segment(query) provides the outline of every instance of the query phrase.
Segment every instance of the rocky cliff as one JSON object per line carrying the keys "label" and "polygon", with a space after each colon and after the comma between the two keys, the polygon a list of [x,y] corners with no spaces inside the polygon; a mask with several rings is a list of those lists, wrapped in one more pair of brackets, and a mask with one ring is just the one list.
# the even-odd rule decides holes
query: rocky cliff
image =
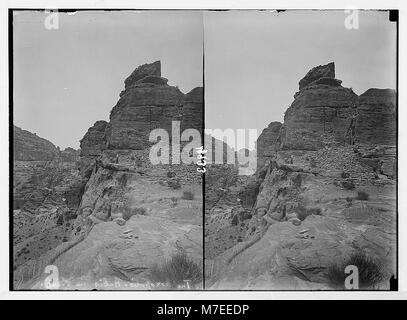
{"label": "rocky cliff", "polygon": [[38,136],[34,133],[24,130],[14,125],[13,131],[14,147],[14,160],[25,161],[42,161],[53,160],[58,154],[58,150],[54,144],[47,140]]}
{"label": "rocky cliff", "polygon": [[[202,210],[201,177],[196,171],[196,165],[171,164],[153,165],[149,158],[150,147],[149,136],[152,130],[158,128],[166,129],[171,139],[172,121],[180,121],[181,130],[193,128],[201,132],[203,115],[203,88],[196,88],[185,95],[177,87],[169,86],[166,79],[161,76],[161,65],[159,61],[137,67],[125,81],[125,86],[116,105],[111,110],[109,122],[97,121],[86,133],[80,143],[80,175],[86,182],[73,218],[60,221],[65,226],[68,220],[70,230],[65,242],[36,258],[35,266],[52,263],[59,267],[60,277],[68,280],[63,283],[63,288],[109,289],[119,281],[123,289],[151,289],[149,281],[150,269],[163,263],[176,253],[184,253],[200,267],[202,263]],[[20,278],[21,288],[42,287],[41,274],[32,274],[28,261],[16,271],[16,278]]]}
{"label": "rocky cliff", "polygon": [[282,124],[279,122],[271,122],[268,127],[264,129],[258,138],[256,146],[257,150],[258,165],[261,166],[267,158],[272,156],[276,151],[276,146],[277,140],[279,136]]}
{"label": "rocky cliff", "polygon": [[[388,280],[396,271],[396,131],[397,108],[395,90],[369,89],[359,97],[350,89],[342,87],[341,81],[335,78],[335,67],[333,63],[312,68],[300,82],[298,91],[294,97],[294,101],[285,113],[284,123],[272,122],[257,139],[258,169],[254,175],[246,178],[238,176],[233,171],[227,172],[225,167],[208,174],[206,189],[222,190],[206,209],[205,247],[207,278],[207,284],[210,289],[274,289],[327,290],[344,287],[344,282],[337,281],[331,271],[336,267],[340,275],[342,266],[353,256],[364,257],[379,267],[380,277],[363,283],[365,288],[388,289]],[[228,182],[219,189],[219,184],[228,172]],[[373,270],[362,270],[367,274]]]}
{"label": "rocky cliff", "polygon": [[172,121],[181,121],[181,131],[192,128],[202,131],[203,107],[203,88],[195,88],[185,95],[176,87],[167,85],[167,79],[161,77],[161,67],[160,60],[150,64],[146,64],[136,68],[125,81],[125,89],[121,92],[119,101],[110,112],[110,122],[98,121],[89,130],[81,141],[82,156],[93,156],[100,155],[102,150],[106,149],[115,150],[142,150],[151,146],[149,139],[150,132],[154,129],[161,128],[167,130],[171,139]]}
{"label": "rocky cliff", "polygon": [[319,66],[310,70],[304,78],[299,83],[299,91],[294,95],[295,100],[287,110],[284,117],[284,124],[281,129],[281,133],[278,141],[280,148],[288,150],[290,149],[307,150],[317,150],[328,144],[340,144],[345,142],[346,138],[347,132],[351,124],[352,115],[356,112],[357,99],[357,95],[350,89],[342,87],[340,80],[335,79],[335,70],[333,62],[323,66]]}
{"label": "rocky cliff", "polygon": [[[272,122],[260,135],[257,142],[258,157],[260,166],[278,150],[311,150],[315,151],[325,147],[349,145],[354,145],[360,149],[361,161],[370,162],[378,172],[393,177],[395,176],[395,150],[391,147],[396,145],[396,91],[389,89],[370,89],[358,97],[351,89],[341,87],[341,81],[335,78],[335,67],[333,62],[328,64],[312,68],[299,83],[299,91],[295,94],[293,104],[285,111],[284,123]],[[382,145],[386,152],[375,152],[376,145]]]}
{"label": "rocky cliff", "polygon": [[51,142],[25,130],[14,126],[14,146],[15,156],[13,166],[13,218],[14,232],[13,236],[14,254],[14,268],[33,261],[45,253],[64,242],[72,231],[72,220],[76,218],[76,211],[81,200],[85,181],[80,177],[78,169],[79,151],[72,148],[67,148],[62,151]]}
{"label": "rocky cliff", "polygon": [[396,145],[397,134],[396,129],[397,121],[396,94],[395,90],[389,89],[369,89],[366,92],[359,96],[357,108],[358,113],[355,126],[356,134],[356,142],[365,143],[387,145]]}

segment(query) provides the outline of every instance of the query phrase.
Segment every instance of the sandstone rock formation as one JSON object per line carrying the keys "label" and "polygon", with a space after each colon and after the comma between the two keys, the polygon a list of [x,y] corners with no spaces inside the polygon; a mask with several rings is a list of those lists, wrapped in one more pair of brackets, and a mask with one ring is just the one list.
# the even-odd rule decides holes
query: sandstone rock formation
{"label": "sandstone rock formation", "polygon": [[80,154],[80,150],[76,150],[70,147],[68,147],[63,150],[59,152],[59,156],[62,162],[74,162],[79,161]]}
{"label": "sandstone rock formation", "polygon": [[[153,165],[149,158],[150,145],[149,136],[151,130],[158,128],[166,129],[171,139],[172,121],[180,121],[181,130],[192,128],[202,131],[203,108],[203,88],[195,88],[185,95],[176,87],[169,86],[166,79],[161,77],[161,67],[159,61],[137,67],[125,81],[125,89],[121,92],[119,100],[111,111],[109,122],[97,121],[86,133],[80,143],[81,148],[79,164],[81,181],[86,181],[69,221],[54,211],[54,215],[66,231],[64,243],[45,249],[40,257],[36,256],[35,262],[41,264],[52,262],[59,266],[61,281],[66,289],[80,288],[107,289],[106,281],[113,285],[119,280],[124,289],[130,285],[129,289],[152,289],[148,285],[148,272],[153,265],[160,265],[176,253],[185,253],[198,264],[202,264],[202,210],[201,177],[196,171],[196,165],[170,164]],[[30,261],[23,262],[15,273],[20,288],[42,287],[41,274],[31,272]],[[74,198],[73,194],[65,197],[67,202]]]}
{"label": "sandstone rock formation", "polygon": [[58,155],[58,151],[54,144],[47,140],[43,138],[39,137],[34,133],[24,130],[14,125],[13,132],[14,146],[14,160],[25,161],[43,161],[52,160]]}
{"label": "sandstone rock formation", "polygon": [[321,65],[313,68],[305,75],[303,79],[300,80],[299,85],[299,90],[301,90],[307,86],[318,80],[322,78],[335,78],[335,66],[333,62],[332,62],[325,65]]}
{"label": "sandstone rock formation", "polygon": [[[294,101],[285,113],[283,126],[273,121],[263,132],[259,137],[257,143],[258,163],[261,168],[267,158],[271,158],[277,150],[311,150],[315,151],[325,147],[356,144],[358,149],[363,149],[361,160],[366,163],[370,162],[378,173],[385,174],[391,177],[395,177],[395,151],[393,147],[396,143],[396,91],[389,89],[370,89],[358,97],[351,89],[342,87],[340,80],[335,79],[335,67],[333,62],[326,65],[319,66],[311,69],[299,84],[300,91],[295,94]],[[379,145],[388,152],[372,152]],[[369,149],[368,154],[375,153],[375,156],[366,156],[366,149]]]}
{"label": "sandstone rock formation", "polygon": [[387,145],[396,145],[397,134],[396,129],[397,120],[396,99],[396,94],[395,90],[387,89],[369,89],[359,97],[357,109],[358,113],[355,126],[356,128],[356,142],[365,143]]}
{"label": "sandstone rock formation", "polygon": [[183,130],[193,128],[202,133],[202,128],[204,116],[203,111],[203,87],[198,87],[193,89],[188,93],[186,94],[183,107],[183,114],[181,127],[181,131],[185,131]]}
{"label": "sandstone rock formation", "polygon": [[256,148],[257,148],[258,166],[262,166],[264,159],[272,156],[276,151],[276,144],[280,131],[282,124],[279,122],[271,122],[268,127],[264,129],[258,138]]}
{"label": "sandstone rock formation", "polygon": [[172,121],[181,121],[181,131],[191,128],[202,131],[203,108],[203,88],[195,88],[185,95],[176,87],[169,86],[166,79],[161,77],[161,65],[159,60],[155,62],[137,67],[125,81],[125,90],[121,92],[119,100],[111,111],[109,123],[99,121],[90,129],[81,142],[82,156],[95,156],[100,155],[102,150],[107,149],[115,150],[122,149],[142,150],[150,147],[149,136],[153,129],[161,128],[167,130],[171,139]]}
{"label": "sandstone rock formation", "polygon": [[167,130],[171,136],[172,121],[181,121],[182,128],[195,128],[200,130],[202,125],[199,119],[202,119],[202,89],[198,87],[185,96],[177,87],[167,85],[167,80],[161,77],[161,66],[159,61],[148,64],[139,67],[125,80],[125,89],[121,94],[118,102],[111,112],[109,125],[106,133],[107,147],[110,149],[137,149],[141,150],[150,146],[149,135],[153,129],[160,128]]}
{"label": "sandstone rock formation", "polygon": [[30,263],[48,251],[58,246],[66,240],[72,230],[72,222],[76,217],[76,210],[80,203],[85,182],[79,174],[78,168],[79,152],[71,147],[62,151],[47,140],[38,137],[30,132],[14,127],[15,149],[15,157],[13,167],[13,220],[14,232],[13,236],[14,254],[14,267],[16,268],[26,263]]}
{"label": "sandstone rock formation", "polygon": [[145,64],[140,66],[135,69],[132,73],[125,81],[125,86],[126,90],[129,87],[134,85],[138,83],[142,83],[143,81],[142,80],[146,78],[153,77],[160,78],[161,76],[161,61],[157,61],[150,64]]}
{"label": "sandstone rock formation", "polygon": [[106,121],[96,121],[92,127],[88,129],[88,130],[80,142],[81,156],[99,156],[106,147],[106,139],[105,134],[106,128],[108,124]]}
{"label": "sandstone rock formation", "polygon": [[375,284],[375,289],[388,289],[388,280],[396,271],[396,138],[396,121],[397,117],[396,94],[393,90],[369,89],[359,97],[350,89],[341,86],[341,81],[335,78],[335,67],[333,63],[312,68],[300,82],[294,101],[285,114],[284,123],[272,122],[257,139],[258,171],[251,177],[231,176],[224,185],[219,185],[224,179],[225,166],[207,174],[206,193],[214,199],[206,209],[205,247],[207,288],[218,290],[233,289],[322,290],[336,289],[328,272],[332,266],[342,264],[353,252],[362,252],[381,265],[382,281]]}
{"label": "sandstone rock formation", "polygon": [[278,141],[279,146],[283,149],[316,150],[328,144],[337,143],[344,143],[349,128],[351,124],[352,115],[356,112],[357,96],[351,89],[345,88],[340,85],[340,81],[335,79],[335,72],[334,63],[330,63],[324,66],[319,66],[310,70],[307,74],[300,82],[300,91],[295,94],[295,100],[285,113],[284,122]]}

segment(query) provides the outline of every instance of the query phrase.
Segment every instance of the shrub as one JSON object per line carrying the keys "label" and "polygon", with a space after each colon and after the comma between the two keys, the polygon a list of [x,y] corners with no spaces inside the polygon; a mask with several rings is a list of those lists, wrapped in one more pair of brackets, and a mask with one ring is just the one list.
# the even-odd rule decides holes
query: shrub
{"label": "shrub", "polygon": [[133,216],[136,215],[146,215],[146,209],[141,207],[133,208],[126,207],[123,214],[123,219],[127,221]]}
{"label": "shrub", "polygon": [[352,205],[353,200],[354,199],[350,197],[346,197],[347,205],[350,206]]}
{"label": "shrub", "polygon": [[64,218],[62,214],[61,213],[58,217],[56,224],[59,225],[59,226],[64,224]]}
{"label": "shrub", "polygon": [[167,180],[167,183],[170,188],[177,190],[181,188],[181,184],[180,184],[179,180]]}
{"label": "shrub", "polygon": [[376,259],[371,258],[361,250],[357,250],[347,259],[343,263],[339,264],[334,264],[328,267],[327,271],[326,276],[332,285],[338,288],[344,288],[345,280],[348,275],[349,274],[345,274],[345,270],[346,266],[354,265],[358,268],[359,276],[359,288],[364,289],[369,288],[380,282],[383,278],[383,268],[380,262]]}
{"label": "shrub", "polygon": [[312,168],[316,168],[317,166],[317,161],[313,158],[311,158],[310,161],[310,165]]}
{"label": "shrub", "polygon": [[233,225],[237,225],[239,222],[239,218],[237,214],[235,214],[232,219],[231,224]]}
{"label": "shrub", "polygon": [[119,184],[121,187],[125,187],[127,183],[128,179],[127,175],[125,173],[123,174],[117,179]]}
{"label": "shrub", "polygon": [[351,181],[342,181],[342,185],[345,189],[350,190],[351,190],[355,189],[355,185],[353,181],[349,180]]}
{"label": "shrub", "polygon": [[182,199],[189,200],[193,200],[195,197],[194,193],[191,191],[184,191],[183,194]]}
{"label": "shrub", "polygon": [[159,283],[168,285],[171,289],[175,289],[180,286],[185,286],[186,284],[183,280],[189,280],[192,287],[194,287],[202,281],[202,271],[199,265],[194,262],[193,260],[189,259],[185,253],[178,253],[174,255],[162,265],[154,265],[149,269],[148,278],[153,284]]}
{"label": "shrub", "polygon": [[168,171],[167,173],[167,177],[170,178],[172,178],[176,176],[175,172],[171,171]]}
{"label": "shrub", "polygon": [[369,198],[369,194],[363,191],[358,191],[358,193],[356,197],[357,200],[367,201]]}
{"label": "shrub", "polygon": [[297,188],[301,187],[302,182],[302,178],[301,174],[297,174],[293,179],[292,177],[292,181]]}
{"label": "shrub", "polygon": [[306,219],[309,215],[320,215],[322,214],[322,210],[319,208],[309,208],[299,207],[297,211],[296,211],[298,219],[299,219],[302,221]]}
{"label": "shrub", "polygon": [[342,171],[341,176],[341,177],[345,179],[350,177],[350,174],[348,172]]}
{"label": "shrub", "polygon": [[178,202],[178,197],[171,197],[171,199],[173,207],[177,206]]}

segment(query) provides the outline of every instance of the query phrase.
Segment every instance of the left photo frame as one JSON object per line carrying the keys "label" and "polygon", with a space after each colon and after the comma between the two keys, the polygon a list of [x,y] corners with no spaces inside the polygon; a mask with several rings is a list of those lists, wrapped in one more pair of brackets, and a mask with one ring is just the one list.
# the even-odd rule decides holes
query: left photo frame
{"label": "left photo frame", "polygon": [[204,289],[203,236],[203,169],[196,164],[204,125],[203,54],[203,17],[200,11],[124,11],[119,10],[65,11],[15,10],[9,9],[9,23],[12,33],[10,44],[13,53],[10,57],[12,94],[10,134],[10,166],[14,177],[9,189],[13,198],[10,206],[12,283],[11,290],[200,290]]}

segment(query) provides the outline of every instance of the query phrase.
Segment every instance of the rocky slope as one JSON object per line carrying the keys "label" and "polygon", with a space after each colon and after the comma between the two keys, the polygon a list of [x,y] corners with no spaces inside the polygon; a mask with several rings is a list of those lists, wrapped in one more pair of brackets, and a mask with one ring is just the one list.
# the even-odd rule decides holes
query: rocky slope
{"label": "rocky slope", "polygon": [[14,236],[13,240],[14,250],[14,268],[17,268],[23,264],[35,260],[43,254],[66,241],[72,229],[72,221],[76,216],[76,210],[80,202],[85,182],[79,173],[78,168],[79,152],[71,147],[61,151],[50,142],[18,127],[14,127],[14,142],[15,156],[13,166],[13,211]]}
{"label": "rocky slope", "polygon": [[202,88],[195,88],[185,96],[178,88],[167,85],[167,79],[161,77],[161,65],[157,62],[140,66],[125,80],[125,89],[120,94],[119,100],[110,113],[110,122],[97,121],[87,132],[81,141],[81,151],[79,164],[81,177],[87,181],[75,213],[76,217],[72,222],[72,230],[67,241],[44,254],[32,264],[26,264],[15,272],[19,288],[43,288],[43,274],[31,270],[41,270],[43,265],[52,264],[58,266],[61,279],[61,289],[155,289],[149,278],[150,269],[156,265],[161,265],[176,253],[184,253],[198,265],[202,265],[202,195],[201,178],[194,165],[168,164],[153,165],[149,158],[150,147],[149,134],[155,128],[167,129],[171,139],[180,139],[171,135],[172,121],[180,121],[181,128],[194,128],[201,132],[203,105]]}
{"label": "rocky slope", "polygon": [[24,130],[16,126],[13,127],[14,151],[14,160],[23,161],[43,161],[52,160],[58,155],[58,151],[54,144],[47,140],[43,138],[39,137],[34,133]]}
{"label": "rocky slope", "polygon": [[[359,97],[349,89],[341,87],[340,80],[335,79],[335,66],[332,63],[312,69],[300,82],[300,90],[285,115],[283,124],[273,123],[263,131],[257,142],[259,166],[255,175],[245,178],[231,175],[228,185],[222,187],[224,196],[206,211],[207,230],[205,236],[207,281],[210,289],[304,289],[337,289],[329,272],[333,266],[340,265],[353,254],[361,252],[380,264],[382,281],[374,284],[374,289],[388,289],[390,276],[396,273],[396,164],[395,123],[396,115],[395,92],[391,90],[370,89]],[[209,181],[208,189],[219,187],[213,181],[219,181],[214,171],[215,178]]]}

